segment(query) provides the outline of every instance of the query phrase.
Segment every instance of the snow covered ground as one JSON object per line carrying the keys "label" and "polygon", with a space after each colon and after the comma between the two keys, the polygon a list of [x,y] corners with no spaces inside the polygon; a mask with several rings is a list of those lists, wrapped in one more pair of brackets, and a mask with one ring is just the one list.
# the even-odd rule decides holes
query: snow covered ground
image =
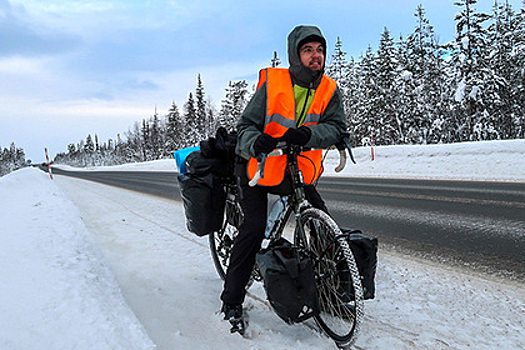
{"label": "snow covered ground", "polygon": [[[0,278],[5,282],[0,285],[0,349],[208,349],[334,349],[333,342],[315,331],[313,323],[288,326],[270,311],[260,285],[253,286],[247,303],[250,320],[248,339],[229,334],[228,327],[218,314],[222,284],[214,270],[205,239],[194,236],[186,231],[181,203],[58,175],[52,182],[47,174],[28,167],[0,178]],[[356,349],[525,349],[525,285],[436,264],[380,249],[376,299],[366,302],[366,316]],[[358,166],[348,166],[341,176],[366,176],[444,178],[525,182],[525,140],[434,146],[401,146],[376,148],[376,161],[370,162],[370,148],[355,149]],[[169,160],[118,168],[174,170],[174,162]],[[331,173],[334,165],[328,164],[326,173]]]}

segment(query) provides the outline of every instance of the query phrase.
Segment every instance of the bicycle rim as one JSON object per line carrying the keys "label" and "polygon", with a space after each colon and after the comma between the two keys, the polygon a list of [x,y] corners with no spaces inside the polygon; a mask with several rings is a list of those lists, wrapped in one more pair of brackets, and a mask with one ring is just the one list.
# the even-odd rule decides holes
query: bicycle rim
{"label": "bicycle rim", "polygon": [[229,265],[229,261],[231,250],[233,246],[233,242],[238,233],[237,228],[233,226],[226,222],[222,229],[218,231],[214,232],[209,235],[209,242],[211,254],[216,270],[221,279],[224,280],[226,276],[226,272]]}
{"label": "bicycle rim", "polygon": [[[230,256],[234,241],[238,233],[238,229],[234,226],[226,222],[221,230],[209,234],[209,243],[212,259],[219,277],[223,280],[225,279],[230,260]],[[261,279],[258,274],[258,270],[254,269],[246,286],[247,291],[255,281],[260,281]]]}
{"label": "bicycle rim", "polygon": [[311,252],[314,265],[318,297],[321,311],[315,318],[317,323],[322,330],[340,346],[348,347],[352,345],[357,337],[364,314],[363,293],[359,273],[352,253],[346,239],[335,239],[342,233],[336,223],[325,213],[319,209],[311,208],[301,213],[300,221],[306,235],[304,237],[297,231],[295,236],[296,244],[307,247]]}

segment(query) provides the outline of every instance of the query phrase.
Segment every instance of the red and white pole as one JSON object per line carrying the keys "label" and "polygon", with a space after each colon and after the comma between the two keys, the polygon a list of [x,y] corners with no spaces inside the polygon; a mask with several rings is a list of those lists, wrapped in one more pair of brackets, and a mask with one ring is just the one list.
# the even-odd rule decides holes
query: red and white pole
{"label": "red and white pole", "polygon": [[48,167],[48,171],[50,176],[50,180],[51,178],[53,181],[53,176],[52,171],[50,166],[50,162],[48,154],[48,150],[46,146],[45,151],[46,160]]}
{"label": "red and white pole", "polygon": [[371,132],[370,136],[371,152],[371,160],[374,161],[375,157],[374,151],[374,147],[373,132]]}

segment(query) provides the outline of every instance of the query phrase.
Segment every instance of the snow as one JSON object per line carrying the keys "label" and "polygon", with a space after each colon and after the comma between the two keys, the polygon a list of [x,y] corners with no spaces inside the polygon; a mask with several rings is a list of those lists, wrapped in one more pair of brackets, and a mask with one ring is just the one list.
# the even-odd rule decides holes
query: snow
{"label": "snow", "polygon": [[455,93],[455,100],[456,102],[460,102],[463,100],[465,93],[466,86],[465,79],[463,79],[458,85],[458,86]]}
{"label": "snow", "polygon": [[[182,203],[72,178],[57,176],[51,181],[48,175],[33,168],[26,168],[0,178],[0,219],[1,225],[0,276],[4,282],[0,286],[0,349],[335,349],[332,341],[316,331],[313,322],[288,326],[270,311],[260,284],[253,285],[246,303],[250,317],[250,326],[247,338],[229,334],[229,327],[218,314],[222,284],[214,269],[205,238],[199,238],[185,231]],[[525,349],[525,289],[523,284],[475,273],[380,249],[380,260],[376,280],[377,298],[366,302],[366,316],[356,349]],[[354,151],[359,165],[348,165],[340,176],[404,177],[525,182],[525,140],[444,145],[376,147],[374,161],[370,161],[370,148],[358,148]],[[175,170],[173,159],[118,167],[124,170]],[[326,174],[333,174],[336,152],[329,152]]]}
{"label": "snow", "polygon": [[0,260],[0,275],[3,282],[0,286],[0,349],[153,349],[154,345],[123,298],[120,289],[112,272],[82,221],[79,211],[54,182],[39,170],[27,168],[0,178],[0,196],[3,200],[0,212],[1,231]]}

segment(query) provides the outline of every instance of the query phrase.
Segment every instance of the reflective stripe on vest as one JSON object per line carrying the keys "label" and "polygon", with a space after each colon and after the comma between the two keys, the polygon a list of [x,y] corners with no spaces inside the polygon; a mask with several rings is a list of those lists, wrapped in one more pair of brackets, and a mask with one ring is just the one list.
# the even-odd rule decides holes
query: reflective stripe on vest
{"label": "reflective stripe on vest", "polygon": [[[278,138],[284,135],[288,128],[295,128],[296,108],[292,82],[288,69],[274,68],[268,68],[260,71],[259,82],[256,88],[260,88],[266,81],[267,96],[265,126],[264,132],[273,137]],[[305,117],[303,125],[314,125],[318,124],[320,117],[325,110],[336,89],[336,82],[324,74],[316,90],[311,104]],[[306,184],[311,184],[322,174],[322,150],[302,152],[298,159],[298,164]],[[265,186],[277,186],[283,181],[286,167],[286,155],[266,158],[263,178],[257,184]],[[257,166],[256,158],[251,158],[248,164],[248,175],[251,179],[255,174]]]}

